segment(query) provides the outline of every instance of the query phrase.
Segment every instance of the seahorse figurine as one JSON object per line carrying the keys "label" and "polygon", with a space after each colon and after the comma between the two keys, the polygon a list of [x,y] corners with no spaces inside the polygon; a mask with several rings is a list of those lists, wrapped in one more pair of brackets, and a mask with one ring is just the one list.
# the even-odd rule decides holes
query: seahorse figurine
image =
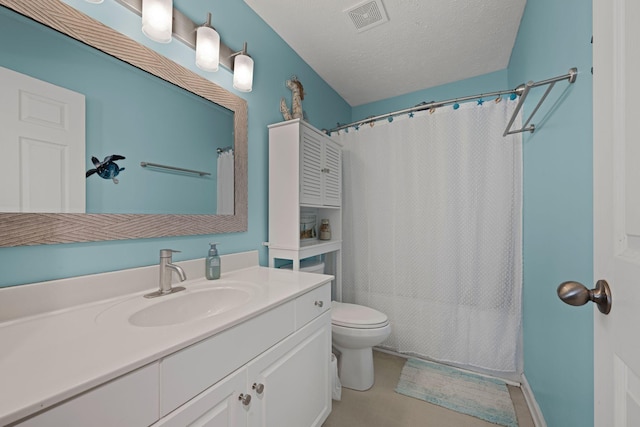
{"label": "seahorse figurine", "polygon": [[292,119],[292,117],[289,111],[284,98],[281,98],[280,105],[280,110],[283,115],[284,120],[287,121]]}
{"label": "seahorse figurine", "polygon": [[281,99],[280,108],[281,111],[285,120],[298,119],[298,118],[303,119],[302,101],[304,98],[304,91],[302,83],[294,76],[290,79],[286,81],[286,85],[292,92],[292,110],[290,113],[287,107],[284,98]]}

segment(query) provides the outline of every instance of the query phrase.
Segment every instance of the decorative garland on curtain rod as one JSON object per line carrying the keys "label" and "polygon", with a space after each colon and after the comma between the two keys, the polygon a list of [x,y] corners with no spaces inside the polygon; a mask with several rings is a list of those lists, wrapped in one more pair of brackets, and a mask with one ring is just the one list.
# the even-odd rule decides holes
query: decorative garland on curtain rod
{"label": "decorative garland on curtain rod", "polygon": [[357,122],[350,124],[345,124],[337,123],[335,128],[330,130],[322,129],[329,137],[335,131],[338,135],[342,129],[347,133],[351,127],[357,132],[362,125],[367,124],[372,127],[379,121],[386,119],[389,122],[393,122],[394,118],[408,113],[408,118],[413,118],[416,112],[428,110],[431,115],[439,108],[452,104],[452,108],[456,110],[460,108],[460,102],[476,99],[477,105],[481,106],[485,102],[483,98],[497,96],[494,100],[497,104],[503,100],[502,95],[508,94],[510,100],[514,100],[518,97],[517,89],[510,91],[494,92],[471,97],[457,98],[453,100],[436,102],[432,101],[428,102],[424,101],[413,107],[403,110],[378,116],[369,116]]}
{"label": "decorative garland on curtain rod", "polygon": [[[391,123],[394,117],[407,114],[412,118],[414,112],[428,110],[432,113],[438,108],[446,105],[453,104],[453,110],[459,109],[459,102],[477,100],[478,105],[482,105],[484,101],[484,97],[491,98],[496,96],[496,102],[500,102],[503,95],[509,95],[512,101],[518,96],[520,96],[517,106],[503,136],[510,134],[527,131],[534,132],[535,125],[529,123],[554,86],[556,82],[567,79],[570,85],[577,80],[578,69],[574,66],[566,74],[537,82],[530,81],[525,84],[522,84],[512,90],[499,91],[463,97],[442,101],[423,102],[413,107],[381,115],[368,117],[359,121],[353,122],[349,124],[343,124],[337,123],[337,127],[330,130],[323,130],[326,134],[330,136],[332,132],[338,132],[344,129],[348,132],[349,127],[353,127],[357,131],[361,125],[366,124],[374,126],[376,121],[386,119]],[[517,130],[511,130],[511,127],[529,92],[533,88],[548,85],[548,87],[522,128]]]}

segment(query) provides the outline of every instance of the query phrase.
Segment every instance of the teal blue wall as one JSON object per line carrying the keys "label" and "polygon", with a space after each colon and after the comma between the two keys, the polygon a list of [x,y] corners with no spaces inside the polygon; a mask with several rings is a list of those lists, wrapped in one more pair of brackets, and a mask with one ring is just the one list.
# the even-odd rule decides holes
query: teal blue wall
{"label": "teal blue wall", "polygon": [[169,238],[7,248],[0,248],[0,287],[148,265],[158,264],[158,249],[169,248],[183,251],[175,256],[177,261],[205,257],[211,240],[219,241],[220,254],[259,249],[261,263],[266,265],[266,250],[261,243],[267,240],[268,202],[267,174],[268,154],[267,124],[283,121],[279,109],[280,98],[285,97],[290,105],[291,92],[284,86],[284,81],[294,73],[304,85],[306,95],[303,105],[310,123],[319,128],[329,127],[337,121],[347,122],[351,116],[351,107],[332,89],[272,30],[242,0],[207,0],[207,9],[201,8],[190,0],[175,1],[176,7],[196,22],[203,21],[208,11],[213,13],[213,24],[220,33],[223,41],[233,49],[240,50],[244,41],[248,42],[249,53],[255,61],[254,88],[252,93],[239,93],[232,88],[232,73],[222,67],[217,73],[205,73],[196,68],[194,62],[194,51],[177,41],[164,45],[148,40],[140,31],[140,18],[111,0],[96,6],[81,0],[65,0],[65,2],[200,74],[247,100],[249,108],[249,150],[248,187],[249,193],[248,232],[210,236],[193,236]]}
{"label": "teal blue wall", "polygon": [[[577,82],[569,86],[565,81],[558,84],[533,122],[540,124],[539,130],[524,139],[524,275],[523,308],[524,360],[525,373],[549,427],[585,427],[593,425],[592,403],[593,397],[593,306],[571,307],[562,303],[555,294],[558,284],[567,280],[577,280],[589,286],[593,285],[592,238],[592,94],[591,55],[592,15],[591,2],[582,0],[528,0],[510,62],[509,79],[511,86],[530,80],[535,81],[566,73],[574,65],[579,71]],[[532,93],[532,101],[525,104],[525,111],[531,111],[535,97]],[[553,106],[552,114],[545,114]]]}
{"label": "teal blue wall", "polygon": [[[592,284],[592,137],[591,44],[591,3],[580,0],[537,0],[528,2],[508,70],[357,107],[352,109],[241,1],[211,0],[210,5],[214,24],[227,44],[238,50],[245,40],[256,63],[254,92],[242,95],[249,104],[249,232],[214,236],[221,243],[221,253],[261,249],[261,262],[265,264],[265,252],[260,243],[267,239],[267,125],[282,120],[277,107],[280,97],[291,98],[283,83],[291,74],[296,74],[305,85],[304,107],[311,123],[320,128],[331,128],[337,121],[344,122],[407,107],[422,102],[510,88],[528,80],[538,80],[565,73],[573,65],[581,70],[577,82],[568,88],[566,82],[559,83],[535,121],[540,127],[533,135],[525,135],[524,152],[524,279],[523,316],[525,373],[549,427],[592,427],[593,371],[592,307],[571,307],[561,304],[554,292],[561,281],[572,279]],[[211,235],[176,238],[10,248],[0,248],[0,286],[4,286],[157,263],[157,250],[165,246],[181,250],[177,260],[204,257]],[[70,4],[231,90],[231,73],[223,69],[215,74],[204,74],[193,66],[193,52],[178,42],[163,46],[147,40],[139,31],[139,18],[110,1],[96,7],[81,0],[65,0]],[[179,0],[176,5],[196,22],[207,14],[188,0]],[[533,93],[524,110],[530,111],[537,95]],[[547,114],[549,106],[553,107],[552,114]]]}

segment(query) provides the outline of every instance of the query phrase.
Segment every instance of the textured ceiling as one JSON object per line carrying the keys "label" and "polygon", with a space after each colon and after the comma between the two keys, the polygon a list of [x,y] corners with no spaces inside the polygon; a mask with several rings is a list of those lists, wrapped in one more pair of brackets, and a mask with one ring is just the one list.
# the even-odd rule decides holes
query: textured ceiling
{"label": "textured ceiling", "polygon": [[359,33],[350,15],[343,11],[372,1],[352,0],[243,0],[272,28],[332,87],[352,106],[364,104],[488,73],[506,68],[513,48],[526,0],[381,0],[389,21]]}

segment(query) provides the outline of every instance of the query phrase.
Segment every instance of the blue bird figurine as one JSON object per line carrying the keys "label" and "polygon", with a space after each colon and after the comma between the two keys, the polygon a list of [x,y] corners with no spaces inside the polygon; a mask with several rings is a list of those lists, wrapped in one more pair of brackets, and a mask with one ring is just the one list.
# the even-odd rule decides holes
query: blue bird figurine
{"label": "blue bird figurine", "polygon": [[97,173],[102,179],[112,179],[115,184],[118,184],[119,180],[115,177],[122,171],[126,169],[124,167],[120,168],[115,162],[117,160],[122,160],[126,158],[123,156],[114,154],[109,156],[105,157],[101,163],[96,157],[92,157],[91,159],[96,169],[91,169],[86,172],[86,178],[95,173]]}

